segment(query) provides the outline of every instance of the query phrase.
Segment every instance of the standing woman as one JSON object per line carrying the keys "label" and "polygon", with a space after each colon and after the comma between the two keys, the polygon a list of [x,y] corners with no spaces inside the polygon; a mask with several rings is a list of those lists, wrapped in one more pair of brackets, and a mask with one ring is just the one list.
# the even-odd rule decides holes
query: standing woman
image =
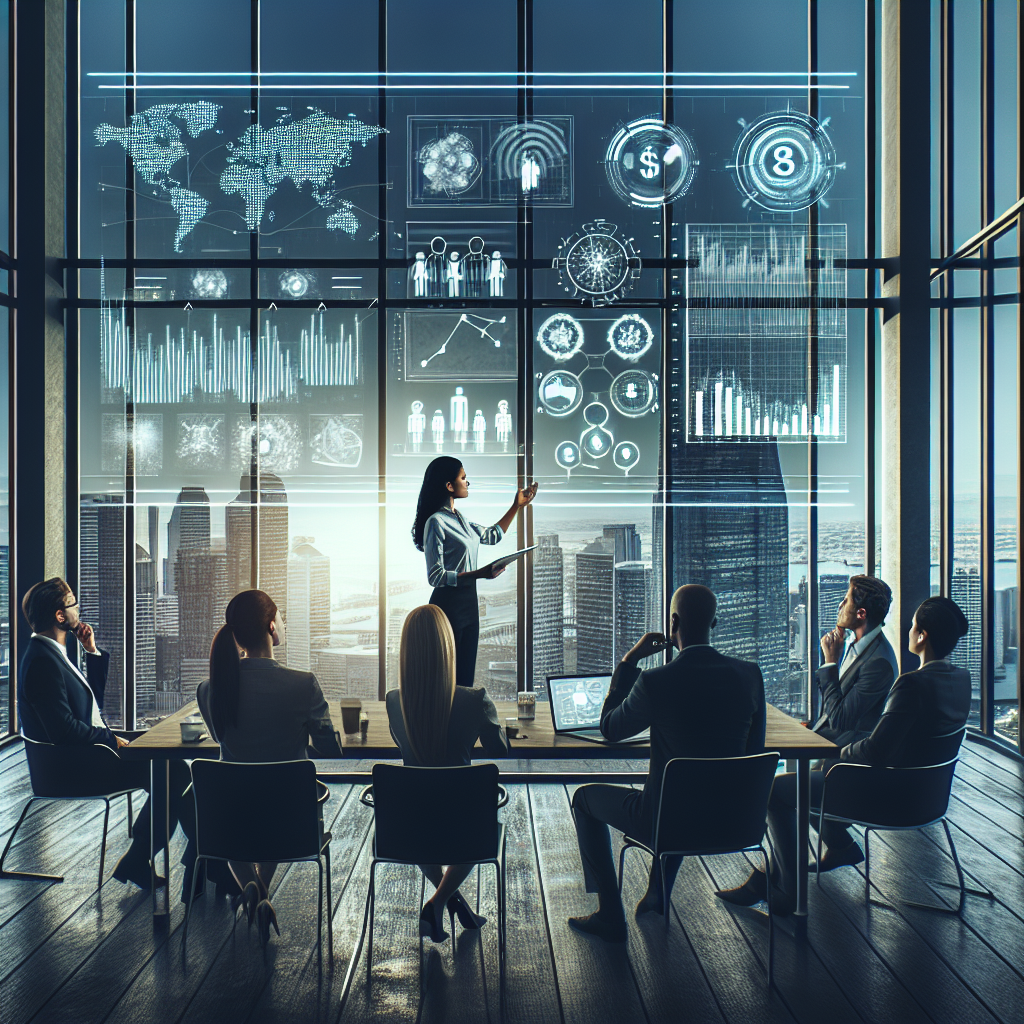
{"label": "standing woman", "polygon": [[425,553],[428,581],[434,589],[429,602],[445,611],[453,630],[456,649],[456,684],[469,687],[473,685],[479,633],[479,609],[475,582],[480,578],[493,579],[505,569],[478,568],[479,544],[495,544],[501,541],[519,509],[529,504],[537,493],[537,482],[518,490],[510,507],[496,525],[486,528],[467,521],[455,507],[455,501],[468,496],[469,486],[464,467],[458,459],[448,456],[438,456],[427,467],[419,496],[412,534],[416,548]]}

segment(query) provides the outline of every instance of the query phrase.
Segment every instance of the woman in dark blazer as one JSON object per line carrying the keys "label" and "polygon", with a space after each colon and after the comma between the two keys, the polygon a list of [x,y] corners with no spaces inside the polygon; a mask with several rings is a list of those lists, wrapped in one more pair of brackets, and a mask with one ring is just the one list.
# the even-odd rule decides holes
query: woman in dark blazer
{"label": "woman in dark blazer", "polygon": [[[197,698],[203,718],[221,749],[221,759],[240,762],[266,762],[306,759],[308,746],[325,758],[344,756],[319,684],[313,673],[286,668],[275,661],[273,650],[283,642],[284,626],[275,602],[263,591],[251,590],[238,593],[226,606],[225,621],[211,646],[210,679],[199,684]],[[249,921],[257,920],[263,942],[267,941],[271,923],[279,934],[276,914],[267,896],[276,863],[231,862],[229,866],[241,889]]]}
{"label": "woman in dark blazer", "polygon": [[[452,627],[444,612],[436,605],[424,605],[411,610],[404,624],[401,639],[399,689],[387,692],[386,703],[391,733],[402,753],[405,765],[421,767],[450,767],[470,764],[478,737],[487,757],[507,757],[508,745],[493,703],[483,688],[455,686],[456,666],[455,643]],[[472,865],[419,865],[437,890],[425,904],[420,914],[420,932],[440,943],[449,937],[443,930],[443,915],[447,908],[451,929],[456,915],[464,928],[478,928],[487,920],[474,913],[458,889],[472,869]]]}

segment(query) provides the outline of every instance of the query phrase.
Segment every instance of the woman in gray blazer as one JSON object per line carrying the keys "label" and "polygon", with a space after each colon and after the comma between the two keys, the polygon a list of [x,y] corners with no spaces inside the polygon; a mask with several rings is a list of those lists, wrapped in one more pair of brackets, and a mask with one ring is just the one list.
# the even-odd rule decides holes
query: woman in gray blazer
{"label": "woman in gray blazer", "polygon": [[[286,668],[274,660],[274,649],[284,641],[284,626],[275,602],[261,590],[251,590],[238,593],[226,607],[225,622],[212,642],[209,679],[199,684],[197,698],[204,720],[221,749],[221,759],[240,762],[266,762],[306,759],[308,745],[323,758],[344,756],[319,684],[313,673]],[[255,918],[264,942],[268,940],[271,923],[280,935],[275,911],[267,897],[276,863],[231,862],[229,866],[243,892],[242,898],[250,924]]]}
{"label": "woman in gray blazer", "polygon": [[[424,605],[411,610],[403,626],[400,653],[399,689],[387,692],[386,704],[391,732],[407,766],[438,767],[469,765],[478,737],[487,757],[508,757],[508,745],[493,703],[483,688],[456,686],[456,657],[454,633],[446,614],[436,605]],[[456,915],[464,928],[479,929],[486,919],[474,913],[458,889],[472,869],[472,865],[431,865],[419,865],[436,890],[420,911],[420,933],[439,943],[449,938],[441,923],[447,909],[451,929]]]}

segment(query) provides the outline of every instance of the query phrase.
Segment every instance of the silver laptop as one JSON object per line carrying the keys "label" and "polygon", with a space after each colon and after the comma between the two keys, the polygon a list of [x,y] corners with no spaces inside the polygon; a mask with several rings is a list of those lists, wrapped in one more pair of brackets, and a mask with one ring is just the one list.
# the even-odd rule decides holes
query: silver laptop
{"label": "silver laptop", "polygon": [[566,735],[609,746],[648,743],[650,738],[649,729],[629,738],[614,743],[603,736],[599,728],[602,709],[611,684],[612,675],[569,675],[565,676],[549,676],[547,680],[553,726],[556,735]]}

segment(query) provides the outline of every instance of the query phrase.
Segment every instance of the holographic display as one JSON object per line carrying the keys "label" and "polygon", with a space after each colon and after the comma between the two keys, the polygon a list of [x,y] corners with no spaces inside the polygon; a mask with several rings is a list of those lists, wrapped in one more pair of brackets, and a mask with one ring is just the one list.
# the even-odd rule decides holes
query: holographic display
{"label": "holographic display", "polygon": [[609,399],[616,411],[625,416],[632,418],[641,416],[653,409],[657,401],[658,393],[656,382],[647,372],[637,369],[628,369],[617,375],[613,380],[609,390]]}
{"label": "holographic display", "polygon": [[802,210],[823,199],[834,183],[837,170],[846,166],[837,162],[834,147],[825,129],[830,119],[820,123],[810,115],[795,111],[781,111],[762,115],[749,124],[740,119],[742,130],[735,147],[732,165],[738,186],[745,196],[744,207],[753,202],[771,212],[794,212]]}
{"label": "holographic display", "polygon": [[571,206],[573,202],[573,118],[565,115],[550,116],[538,121],[520,121],[513,117],[468,116],[444,118],[410,114],[408,121],[408,205],[413,206],[480,206],[513,205],[523,202],[541,205]]}
{"label": "holographic display", "polygon": [[[134,474],[138,477],[159,475],[163,469],[163,416],[159,414],[142,414],[136,413],[133,418]],[[128,436],[126,419],[123,413],[104,413],[102,417],[101,434],[101,472],[123,474],[125,470],[125,459]]]}
{"label": "holographic display", "polygon": [[698,162],[696,149],[688,134],[676,125],[664,122],[659,116],[653,115],[637,119],[621,127],[611,139],[605,157],[607,179],[615,191],[626,203],[643,208],[656,208],[680,198],[690,189],[696,173]]}
{"label": "holographic display", "polygon": [[584,393],[582,382],[573,374],[565,370],[552,370],[542,377],[538,390],[540,403],[548,414],[558,417],[570,415],[578,409],[582,402]]}
{"label": "holographic display", "polygon": [[568,360],[582,349],[584,339],[583,328],[577,319],[566,313],[557,313],[546,319],[537,332],[537,342],[544,353],[557,361]]}
{"label": "holographic display", "polygon": [[408,310],[396,317],[396,329],[400,335],[399,343],[402,377],[406,380],[504,380],[517,378],[516,312],[512,310],[486,309],[478,313],[466,311]]}
{"label": "holographic display", "polygon": [[176,453],[180,464],[184,467],[195,470],[219,470],[224,468],[226,451],[225,420],[224,415],[204,414],[180,414],[178,418],[178,435]]}
{"label": "holographic display", "polygon": [[582,229],[559,242],[558,255],[552,260],[552,267],[558,271],[563,290],[575,297],[582,296],[594,305],[604,305],[620,299],[631,290],[640,273],[641,261],[631,239],[618,236],[617,226],[601,219],[582,225]]}
{"label": "holographic display", "polygon": [[639,314],[625,314],[612,324],[608,332],[608,340],[611,350],[625,359],[635,362],[648,351],[653,341],[654,332],[647,320]]}
{"label": "holographic display", "polygon": [[335,468],[357,468],[361,460],[363,445],[363,414],[326,414],[322,415],[311,415],[309,421],[311,459],[314,464]]}
{"label": "holographic display", "polygon": [[297,471],[301,463],[305,445],[304,431],[298,420],[293,417],[269,414],[260,416],[258,425],[240,420],[236,426],[234,442],[237,468],[245,473],[249,471],[253,450],[253,440],[256,439],[256,450],[260,470],[277,473]]}
{"label": "holographic display", "polygon": [[[824,443],[846,440],[846,226],[841,224],[819,225],[817,249],[810,250],[807,228],[800,225],[690,225],[687,229],[687,293],[689,300],[687,319],[687,441],[804,441],[811,433]],[[810,408],[807,376],[812,274],[814,278],[818,359],[817,404]]]}

